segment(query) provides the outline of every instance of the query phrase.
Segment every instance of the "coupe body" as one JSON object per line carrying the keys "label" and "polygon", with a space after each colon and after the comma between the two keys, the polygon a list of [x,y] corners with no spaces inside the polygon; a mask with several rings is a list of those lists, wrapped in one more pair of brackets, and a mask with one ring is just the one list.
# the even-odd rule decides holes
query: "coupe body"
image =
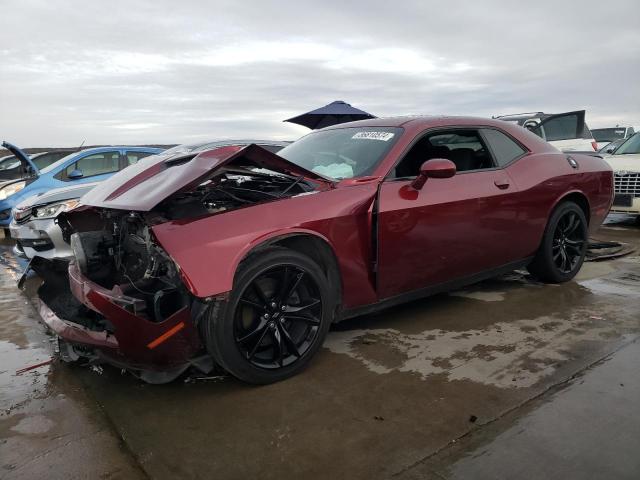
{"label": "coupe body", "polygon": [[563,153],[519,125],[496,120],[461,117],[410,117],[353,122],[313,132],[275,154],[257,146],[228,146],[204,152],[148,157],[97,186],[81,199],[81,205],[57,219],[76,257],[69,264],[39,260],[32,266],[45,280],[40,290],[42,319],[61,337],[66,358],[86,357],[124,367],[148,382],[168,382],[192,365],[206,371],[216,364],[243,381],[260,384],[283,380],[304,368],[315,354],[333,322],[478,281],[523,266],[544,282],[570,281],[583,264],[589,231],[597,229],[610,209],[613,193],[613,170],[599,157]]}

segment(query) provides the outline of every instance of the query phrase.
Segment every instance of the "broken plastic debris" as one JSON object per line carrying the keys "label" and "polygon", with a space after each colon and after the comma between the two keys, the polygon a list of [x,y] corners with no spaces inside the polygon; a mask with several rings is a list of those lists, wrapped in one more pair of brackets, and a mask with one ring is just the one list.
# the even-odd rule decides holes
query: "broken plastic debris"
{"label": "broken plastic debris", "polygon": [[184,381],[184,383],[194,383],[202,381],[209,381],[216,382],[223,381],[228,377],[225,375],[217,375],[213,376],[193,376],[187,377]]}
{"label": "broken plastic debris", "polygon": [[48,365],[52,363],[53,359],[49,359],[49,360],[44,361],[37,364],[33,365],[20,369],[16,371],[16,375],[20,375],[21,374],[35,369],[44,366]]}
{"label": "broken plastic debris", "polygon": [[92,365],[91,368],[92,371],[100,375],[104,374],[103,373],[103,368],[100,366],[96,365]]}

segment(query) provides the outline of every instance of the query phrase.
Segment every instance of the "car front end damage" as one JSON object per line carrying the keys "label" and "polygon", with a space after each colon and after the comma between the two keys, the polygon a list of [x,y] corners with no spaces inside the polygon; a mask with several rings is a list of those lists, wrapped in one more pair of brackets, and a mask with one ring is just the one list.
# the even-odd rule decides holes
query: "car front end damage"
{"label": "car front end damage", "polygon": [[[191,295],[182,282],[179,269],[153,238],[151,230],[136,212],[85,212],[79,224],[92,229],[95,222],[102,221],[112,229],[72,232],[69,237],[74,256],[70,262],[35,257],[30,265],[44,281],[38,292],[40,313],[44,322],[59,338],[62,358],[66,360],[85,359],[93,363],[109,363],[128,370],[148,383],[163,383],[174,379],[192,365],[207,373],[214,367],[202,345],[197,330],[198,322],[207,308],[207,303]],[[64,230],[70,233],[68,222]]]}
{"label": "car front end damage", "polygon": [[[72,261],[35,257],[29,265],[44,280],[38,291],[40,313],[44,322],[60,339],[60,352],[64,360],[85,359],[93,363],[108,363],[127,370],[148,383],[164,383],[174,379],[192,366],[207,374],[215,367],[201,339],[200,326],[210,306],[226,297],[226,292],[207,298],[198,297],[180,267],[158,241],[153,229],[170,224],[175,225],[241,208],[312,192],[319,184],[299,177],[266,171],[259,165],[244,164],[245,156],[231,155],[241,163],[213,169],[205,178],[190,179],[189,186],[178,186],[151,208],[141,211],[106,208],[100,205],[85,205],[60,215],[57,221],[73,252]],[[127,180],[129,186],[139,185],[135,178]],[[117,186],[116,193],[125,193],[128,189]],[[153,176],[143,172],[146,181]],[[180,160],[180,165],[192,159]],[[177,226],[175,236],[181,236]]]}

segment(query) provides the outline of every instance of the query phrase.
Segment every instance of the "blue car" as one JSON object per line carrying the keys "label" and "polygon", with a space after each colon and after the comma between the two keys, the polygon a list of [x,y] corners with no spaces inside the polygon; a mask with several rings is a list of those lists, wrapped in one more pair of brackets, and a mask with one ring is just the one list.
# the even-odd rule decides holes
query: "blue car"
{"label": "blue car", "polygon": [[33,195],[45,192],[52,189],[88,182],[100,182],[126,167],[135,163],[142,158],[162,152],[163,149],[143,147],[103,147],[87,149],[67,155],[54,163],[40,170],[27,154],[13,146],[12,152],[23,162],[30,174],[28,178],[0,183],[0,228],[8,228],[12,218],[12,208],[25,199]]}

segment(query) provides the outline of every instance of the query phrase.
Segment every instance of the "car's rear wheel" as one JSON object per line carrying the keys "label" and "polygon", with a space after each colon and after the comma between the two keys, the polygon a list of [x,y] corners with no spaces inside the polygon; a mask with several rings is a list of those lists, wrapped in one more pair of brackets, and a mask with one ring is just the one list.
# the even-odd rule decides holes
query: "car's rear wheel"
{"label": "car's rear wheel", "polygon": [[573,202],[568,201],[559,205],[554,211],[549,220],[539,249],[528,269],[534,276],[543,281],[551,283],[561,283],[571,280],[579,271],[584,261],[588,244],[588,228],[585,214],[579,206]]}
{"label": "car's rear wheel", "polygon": [[218,363],[230,373],[241,380],[256,384],[267,384],[288,378],[305,368],[324,340],[332,320],[335,303],[334,295],[329,287],[327,279],[321,268],[307,256],[295,251],[278,247],[272,247],[253,255],[242,263],[237,272],[228,301],[216,303],[211,309],[203,326],[203,335],[208,349]]}

